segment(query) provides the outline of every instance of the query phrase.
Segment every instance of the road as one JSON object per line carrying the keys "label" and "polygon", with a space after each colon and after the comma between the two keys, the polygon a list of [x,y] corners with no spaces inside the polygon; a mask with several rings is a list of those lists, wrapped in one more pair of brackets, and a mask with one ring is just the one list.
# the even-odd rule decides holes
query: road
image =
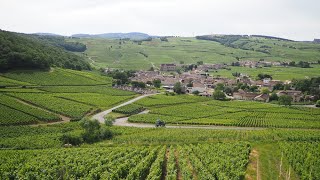
{"label": "road", "polygon": [[[199,129],[208,129],[235,130],[261,130],[266,128],[247,127],[243,127],[225,126],[212,126],[214,125],[207,126],[201,125],[203,126],[197,125],[166,125],[166,128],[171,128],[190,129],[194,128]],[[112,108],[105,111],[99,113],[93,116],[92,119],[97,119],[100,123],[104,123],[104,116],[105,116],[113,111],[112,110],[116,109],[123,106],[130,104],[143,98],[154,95],[156,94],[146,94],[148,95],[143,95],[128,101]],[[138,123],[132,123],[128,122],[128,117],[125,117],[121,118],[117,118],[113,124],[115,126],[135,127],[144,128],[154,128],[156,124]],[[147,110],[140,113],[138,114],[145,114],[149,112],[149,110]]]}
{"label": "road", "polygon": [[130,100],[126,102],[112,108],[99,113],[93,116],[92,119],[96,119],[97,120],[101,123],[104,123],[104,116],[105,116],[110,113],[112,112],[112,110],[116,109],[123,106],[130,104],[141,99],[149,96],[155,95],[157,94],[145,94]]}

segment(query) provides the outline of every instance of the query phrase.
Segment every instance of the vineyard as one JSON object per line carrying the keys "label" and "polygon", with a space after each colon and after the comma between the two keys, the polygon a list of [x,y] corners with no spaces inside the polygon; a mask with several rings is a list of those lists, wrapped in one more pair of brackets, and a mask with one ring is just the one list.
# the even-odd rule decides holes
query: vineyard
{"label": "vineyard", "polygon": [[136,96],[134,92],[120,90],[111,88],[111,78],[93,73],[77,71],[55,68],[48,72],[44,71],[33,71],[29,70],[19,71],[13,71],[6,73],[0,75],[0,103],[1,107],[0,118],[0,125],[20,125],[52,122],[62,120],[61,116],[65,116],[65,119],[78,120],[85,116],[87,116],[99,111],[106,109],[128,100]]}
{"label": "vineyard", "polygon": [[[15,178],[20,179],[58,179],[62,177],[66,179],[78,179],[82,178],[99,179],[159,179],[169,177],[166,179],[174,179],[178,178],[189,179],[242,179],[244,176],[250,150],[250,146],[246,143],[218,143],[191,145],[191,144],[172,146],[166,146],[164,145],[158,146],[95,148],[59,149],[47,150],[27,150],[23,151],[9,150],[0,151],[0,175],[1,179]],[[215,149],[215,151],[210,150]]]}
{"label": "vineyard", "polygon": [[144,109],[145,108],[139,105],[133,104],[128,104],[130,105],[123,106],[113,110],[113,112],[124,114],[131,115],[133,114],[137,114],[143,111]]}
{"label": "vineyard", "polygon": [[159,94],[159,96],[150,97],[136,102],[136,104],[146,107],[150,110],[149,114],[134,115],[129,118],[130,122],[154,123],[158,119],[162,119],[168,123],[181,124],[213,125],[233,126],[254,127],[290,128],[311,128],[320,129],[320,109],[301,108],[289,107],[284,107],[276,105],[256,102],[230,101],[205,101],[201,98],[197,99],[195,97],[188,99],[183,96],[179,97],[175,96],[163,96],[167,98],[161,98]]}
{"label": "vineyard", "polygon": [[300,177],[303,180],[316,179],[320,179],[320,162],[319,158],[320,154],[320,143],[314,143],[316,142],[310,143],[306,142],[292,143],[284,142],[279,144],[283,153],[288,159],[289,162],[295,171]]}
{"label": "vineyard", "polygon": [[[53,69],[49,72],[43,71],[27,71],[29,70],[15,72],[5,73],[3,76],[8,79],[8,78],[15,82],[20,81],[28,83],[28,84],[41,85],[49,86],[54,85],[103,85],[108,84],[106,85],[111,85],[111,79],[107,77],[102,76],[94,75],[90,73],[82,72],[76,72],[76,71],[57,68]],[[7,82],[9,81],[4,81]]]}

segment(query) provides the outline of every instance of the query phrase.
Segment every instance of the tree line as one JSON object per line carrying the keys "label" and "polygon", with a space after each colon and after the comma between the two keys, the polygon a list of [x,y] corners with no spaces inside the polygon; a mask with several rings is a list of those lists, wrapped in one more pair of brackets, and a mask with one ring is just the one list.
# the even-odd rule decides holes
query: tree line
{"label": "tree line", "polygon": [[29,35],[16,33],[5,31],[0,30],[0,71],[4,71],[12,69],[39,69],[44,70],[48,69],[53,66],[77,70],[90,70],[91,68],[88,62],[85,61],[85,59],[72,53],[68,52],[63,49],[49,43],[48,42],[34,37],[34,35]]}

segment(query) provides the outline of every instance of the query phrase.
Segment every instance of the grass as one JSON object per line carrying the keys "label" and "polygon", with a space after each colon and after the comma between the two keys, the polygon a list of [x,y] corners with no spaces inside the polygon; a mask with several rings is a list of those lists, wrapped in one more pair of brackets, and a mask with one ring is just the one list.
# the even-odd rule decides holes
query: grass
{"label": "grass", "polygon": [[[146,41],[139,45],[131,41],[90,38],[74,39],[69,41],[78,41],[87,45],[87,49],[85,53],[88,60],[92,65],[98,68],[103,67],[126,69],[133,69],[137,70],[142,69],[149,69],[153,64],[158,67],[162,63],[179,63],[180,61],[184,61],[184,63],[195,63],[198,61],[202,61],[205,63],[230,63],[236,61],[236,57],[238,57],[242,60],[257,60],[264,59],[270,61],[318,61],[320,54],[320,45],[300,42],[292,42],[273,40],[261,38],[240,39],[232,44],[244,44],[237,48],[227,47],[217,42],[212,41],[200,40],[193,38],[186,38],[178,37],[176,38],[168,38],[169,42],[163,42],[158,39],[154,39],[151,41]],[[270,47],[268,53],[258,52],[265,49],[264,46]]]}
{"label": "grass", "polygon": [[[256,148],[259,154],[259,160],[258,158],[259,164],[259,170],[261,179],[274,179],[285,180],[286,178],[286,173],[289,169],[291,170],[290,179],[294,180],[298,180],[299,179],[292,168],[290,166],[286,158],[282,156],[281,152],[277,143],[272,143],[268,144],[258,144],[253,148]],[[282,164],[281,170],[281,174],[280,171],[280,164]]]}
{"label": "grass", "polygon": [[320,65],[312,65],[313,68],[309,68],[305,69],[306,68],[290,67],[275,67],[277,66],[270,67],[258,68],[238,67],[231,67],[231,70],[222,69],[220,70],[210,72],[211,75],[216,77],[217,76],[225,77],[230,78],[234,78],[231,73],[237,72],[248,75],[254,79],[256,78],[258,74],[262,73],[264,74],[268,74],[272,75],[273,79],[278,80],[284,80],[301,79],[315,77],[319,76],[320,69]]}

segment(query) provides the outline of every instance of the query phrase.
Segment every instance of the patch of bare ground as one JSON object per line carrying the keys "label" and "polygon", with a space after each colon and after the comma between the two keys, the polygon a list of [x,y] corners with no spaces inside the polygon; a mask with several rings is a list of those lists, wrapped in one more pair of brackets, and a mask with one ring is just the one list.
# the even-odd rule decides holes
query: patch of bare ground
{"label": "patch of bare ground", "polygon": [[188,161],[188,168],[191,170],[192,174],[194,180],[198,180],[196,172],[191,163],[189,157],[187,163]]}
{"label": "patch of bare ground", "polygon": [[177,180],[182,180],[182,176],[181,171],[179,165],[179,153],[176,149],[174,152],[175,158],[176,167],[177,171]]}
{"label": "patch of bare ground", "polygon": [[249,156],[249,163],[248,165],[246,174],[245,179],[248,180],[261,180],[261,178],[259,170],[259,151],[258,153],[257,149],[252,149]]}
{"label": "patch of bare ground", "polygon": [[162,171],[161,180],[165,180],[167,175],[167,162],[169,158],[170,154],[170,150],[169,149],[171,148],[167,147],[165,154],[163,165],[162,167]]}

